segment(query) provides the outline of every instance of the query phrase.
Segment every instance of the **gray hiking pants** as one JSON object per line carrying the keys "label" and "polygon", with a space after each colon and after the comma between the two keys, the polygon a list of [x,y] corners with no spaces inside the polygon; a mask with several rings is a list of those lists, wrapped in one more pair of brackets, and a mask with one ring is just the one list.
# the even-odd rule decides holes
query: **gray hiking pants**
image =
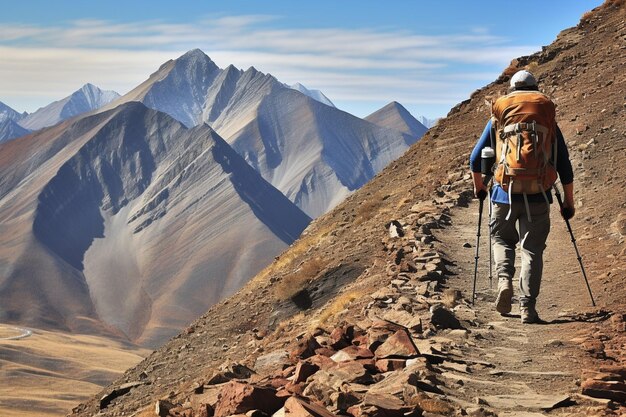
{"label": "gray hiking pants", "polygon": [[550,230],[550,206],[547,202],[529,203],[531,222],[528,221],[525,203],[513,203],[510,218],[506,220],[510,205],[494,203],[491,220],[492,228],[492,240],[494,259],[496,267],[496,272],[499,279],[513,280],[515,272],[515,248],[519,241],[521,248],[521,267],[519,283],[519,291],[520,305],[534,305],[536,299],[539,294],[543,267],[543,252],[546,246],[546,240]]}

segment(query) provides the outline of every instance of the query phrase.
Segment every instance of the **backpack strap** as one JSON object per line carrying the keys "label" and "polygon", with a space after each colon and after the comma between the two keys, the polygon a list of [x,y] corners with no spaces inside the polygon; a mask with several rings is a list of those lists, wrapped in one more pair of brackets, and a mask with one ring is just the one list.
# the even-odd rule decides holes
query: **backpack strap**
{"label": "backpack strap", "polygon": [[508,136],[513,133],[520,133],[523,131],[530,131],[538,133],[542,133],[546,138],[550,130],[546,127],[541,125],[534,122],[530,123],[520,122],[505,126],[503,129],[504,134]]}

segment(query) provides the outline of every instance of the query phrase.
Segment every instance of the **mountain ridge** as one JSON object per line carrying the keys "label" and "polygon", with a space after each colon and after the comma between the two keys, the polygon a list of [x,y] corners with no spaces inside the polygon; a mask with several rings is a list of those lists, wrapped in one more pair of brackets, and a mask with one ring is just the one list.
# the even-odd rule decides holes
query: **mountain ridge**
{"label": "mountain ridge", "polygon": [[[404,152],[410,144],[420,138],[387,128],[382,128],[326,104],[307,95],[280,82],[270,74],[265,74],[251,67],[244,71],[230,65],[223,70],[218,68],[210,58],[199,49],[195,49],[163,65],[144,82],[127,94],[102,109],[109,109],[127,101],[143,101],[148,107],[167,113],[187,126],[208,123],[267,180],[312,217],[325,213],[384,166]],[[332,155],[334,150],[341,150],[342,155],[355,162],[338,173],[333,168],[343,163]],[[312,151],[307,161],[297,154],[303,146]],[[358,181],[345,179],[361,177]],[[377,146],[382,152],[373,152]]]}

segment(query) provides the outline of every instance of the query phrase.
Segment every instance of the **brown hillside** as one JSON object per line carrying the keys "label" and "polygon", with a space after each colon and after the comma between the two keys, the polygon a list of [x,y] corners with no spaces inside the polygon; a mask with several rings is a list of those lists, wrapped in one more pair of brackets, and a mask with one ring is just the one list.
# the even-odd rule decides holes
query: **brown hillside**
{"label": "brown hillside", "polygon": [[[154,404],[161,399],[183,406],[169,415],[202,415],[200,404],[216,405],[218,391],[223,393],[217,414],[225,416],[242,412],[225,408],[227,380],[251,381],[283,396],[299,393],[337,413],[372,416],[382,409],[428,415],[493,415],[504,410],[541,412],[558,404],[568,406],[553,412],[558,415],[624,415],[618,402],[626,373],[624,351],[626,255],[626,200],[623,168],[626,145],[626,4],[622,1],[609,1],[583,17],[578,26],[561,32],[555,42],[536,54],[514,60],[499,79],[457,106],[402,157],[330,213],[313,222],[302,237],[237,294],[219,304],[94,399],[74,409],[74,415],[154,415]],[[522,328],[518,321],[496,317],[490,311],[491,291],[481,289],[476,307],[466,303],[472,291],[467,284],[473,258],[462,245],[474,238],[470,229],[477,219],[467,167],[469,154],[488,117],[490,100],[506,91],[509,75],[528,66],[540,79],[540,87],[558,104],[558,122],[565,136],[575,168],[577,213],[572,223],[599,308],[590,309],[568,237],[558,216],[554,216],[549,268],[551,278],[539,303],[550,325]],[[319,357],[351,344],[352,352],[367,345],[380,359],[384,356],[370,342],[374,334],[390,334],[399,329],[412,337],[421,354],[411,362],[405,360],[416,353],[394,353],[397,362],[350,361],[341,388],[314,375],[301,385],[283,379],[293,374],[292,364],[317,361],[329,379],[339,366]],[[598,401],[578,396],[581,371],[606,365],[603,383],[616,387],[611,401]],[[428,310],[441,302],[451,308],[466,330],[451,330]],[[536,404],[513,404],[507,386],[515,383],[534,388]],[[397,219],[406,235],[392,238],[385,225]],[[127,382],[135,385],[101,404],[99,399]],[[234,363],[254,368],[258,373],[251,378]],[[323,347],[313,359],[306,359],[317,342]],[[520,353],[503,360],[495,351]],[[560,315],[556,303],[575,311]],[[399,326],[378,322],[379,317],[405,326]],[[520,365],[512,370],[503,367],[518,360]],[[422,321],[410,323],[405,313]],[[286,403],[293,411],[295,399]],[[454,289],[462,289],[462,299]]]}

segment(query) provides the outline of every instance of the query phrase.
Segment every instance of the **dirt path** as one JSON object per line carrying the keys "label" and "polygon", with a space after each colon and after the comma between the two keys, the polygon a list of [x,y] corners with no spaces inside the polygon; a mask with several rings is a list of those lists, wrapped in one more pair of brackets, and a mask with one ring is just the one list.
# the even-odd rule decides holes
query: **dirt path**
{"label": "dirt path", "polygon": [[[494,308],[497,280],[494,276],[493,288],[489,288],[489,263],[488,230],[485,207],[482,229],[476,303],[474,307],[476,325],[463,339],[460,357],[476,363],[464,369],[462,367],[443,374],[455,389],[447,393],[451,397],[460,396],[459,401],[487,405],[498,411],[500,416],[532,416],[545,415],[546,410],[558,404],[549,415],[601,415],[606,403],[580,396],[579,380],[586,353],[578,345],[576,338],[582,332],[590,332],[597,315],[591,304],[565,224],[553,206],[552,213],[552,229],[547,245],[541,294],[536,305],[541,318],[548,323],[540,325],[521,325],[518,308],[515,304],[511,315],[503,318]],[[465,299],[471,299],[478,214],[478,204],[475,200],[468,208],[458,208],[452,211],[453,225],[437,234],[443,248],[458,263],[450,268],[455,275],[448,282],[449,288],[461,290]],[[514,280],[515,295],[514,304],[517,300],[517,274]],[[591,318],[578,316],[585,311]],[[572,400],[579,403],[572,407]],[[463,247],[468,242],[472,247]]]}

